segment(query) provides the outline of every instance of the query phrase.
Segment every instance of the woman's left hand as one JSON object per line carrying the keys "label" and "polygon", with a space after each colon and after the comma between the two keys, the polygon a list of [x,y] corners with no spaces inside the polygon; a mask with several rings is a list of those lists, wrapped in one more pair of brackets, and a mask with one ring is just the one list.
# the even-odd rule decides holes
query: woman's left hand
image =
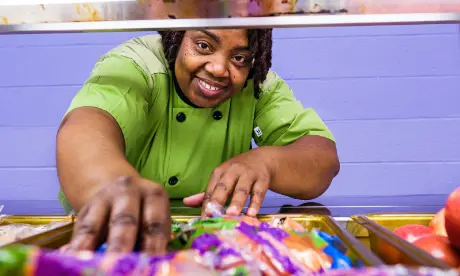
{"label": "woman's left hand", "polygon": [[184,203],[189,206],[202,205],[202,216],[210,215],[206,209],[209,203],[217,204],[219,206],[223,206],[231,196],[231,202],[226,212],[229,215],[239,215],[242,211],[249,196],[250,200],[247,213],[248,216],[256,216],[263,202],[266,193],[269,188],[274,163],[276,163],[272,155],[269,147],[261,147],[239,155],[225,162],[215,169],[211,175],[206,192],[189,197],[184,199]]}

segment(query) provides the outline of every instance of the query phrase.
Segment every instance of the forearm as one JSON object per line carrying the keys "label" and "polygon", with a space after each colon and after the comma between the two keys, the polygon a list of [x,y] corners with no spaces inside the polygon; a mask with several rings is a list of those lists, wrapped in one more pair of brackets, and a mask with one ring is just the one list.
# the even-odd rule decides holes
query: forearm
{"label": "forearm", "polygon": [[74,110],[62,123],[57,136],[57,147],[56,152],[58,177],[63,191],[74,210],[79,211],[97,190],[100,186],[114,181],[121,176],[128,176],[139,177],[138,173],[129,163],[126,159],[124,153],[124,141],[122,133],[116,122],[110,115],[99,109],[86,107]]}
{"label": "forearm", "polygon": [[271,156],[273,156],[271,162],[273,166],[271,171],[272,175],[270,185],[270,189],[275,192],[295,198],[306,200],[316,198],[325,192],[330,185],[334,177],[339,173],[340,166],[334,141],[318,136],[305,136],[290,145],[279,147],[273,147]]}

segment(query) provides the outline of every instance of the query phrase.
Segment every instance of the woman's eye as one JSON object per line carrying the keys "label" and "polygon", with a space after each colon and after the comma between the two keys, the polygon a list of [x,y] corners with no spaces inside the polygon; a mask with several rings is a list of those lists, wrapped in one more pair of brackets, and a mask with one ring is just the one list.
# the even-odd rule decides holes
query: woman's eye
{"label": "woman's eye", "polygon": [[200,42],[198,43],[197,44],[200,49],[206,50],[210,48],[209,47],[206,43]]}
{"label": "woman's eye", "polygon": [[236,56],[235,55],[234,60],[239,63],[244,63],[246,62],[246,58],[243,56]]}

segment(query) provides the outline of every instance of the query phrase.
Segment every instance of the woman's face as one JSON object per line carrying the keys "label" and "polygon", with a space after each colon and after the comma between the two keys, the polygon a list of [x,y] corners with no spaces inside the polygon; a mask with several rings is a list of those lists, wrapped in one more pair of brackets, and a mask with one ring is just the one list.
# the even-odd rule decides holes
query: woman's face
{"label": "woman's face", "polygon": [[175,65],[175,72],[178,84],[185,95],[192,103],[200,107],[214,107],[223,102],[242,90],[248,76],[252,62],[252,57],[248,43],[247,30],[239,29],[234,30],[214,30],[186,31],[179,50]]}

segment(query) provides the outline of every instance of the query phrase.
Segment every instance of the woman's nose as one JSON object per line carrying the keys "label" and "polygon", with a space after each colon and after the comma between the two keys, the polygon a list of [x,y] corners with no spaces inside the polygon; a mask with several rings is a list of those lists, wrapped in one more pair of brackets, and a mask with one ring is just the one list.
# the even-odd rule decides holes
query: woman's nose
{"label": "woman's nose", "polygon": [[215,58],[210,61],[206,64],[205,69],[207,71],[215,77],[218,78],[225,78],[229,77],[228,62],[225,58],[218,57],[220,58]]}

